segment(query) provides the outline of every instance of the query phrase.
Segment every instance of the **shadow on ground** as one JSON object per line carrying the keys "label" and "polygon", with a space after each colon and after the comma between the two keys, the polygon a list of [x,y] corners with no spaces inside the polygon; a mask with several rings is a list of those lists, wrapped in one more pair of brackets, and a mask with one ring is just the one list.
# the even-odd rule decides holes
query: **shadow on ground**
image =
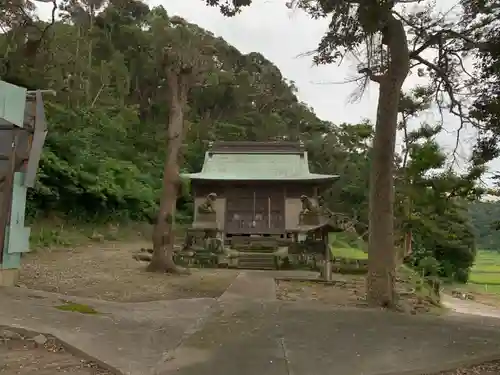
{"label": "shadow on ground", "polygon": [[260,374],[287,375],[340,374],[345,375],[400,374],[413,371],[417,374],[442,371],[479,358],[489,358],[498,352],[497,345],[500,335],[500,330],[488,329],[488,325],[476,326],[456,320],[451,322],[441,318],[428,318],[364,309],[337,309],[333,310],[312,306],[298,308],[294,305],[279,303],[267,303],[241,306],[237,309],[229,305],[211,318],[202,329],[188,338],[162,369],[162,374],[174,374],[193,375],[214,373],[248,375]]}

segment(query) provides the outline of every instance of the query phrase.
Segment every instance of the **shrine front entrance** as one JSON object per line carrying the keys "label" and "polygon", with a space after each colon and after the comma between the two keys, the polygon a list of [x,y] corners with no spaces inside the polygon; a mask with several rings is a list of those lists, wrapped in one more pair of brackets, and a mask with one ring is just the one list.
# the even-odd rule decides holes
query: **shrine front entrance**
{"label": "shrine front entrance", "polygon": [[227,234],[275,234],[282,233],[285,228],[285,199],[283,190],[278,188],[254,187],[251,186],[247,187],[233,188],[226,198],[226,221],[225,230]]}

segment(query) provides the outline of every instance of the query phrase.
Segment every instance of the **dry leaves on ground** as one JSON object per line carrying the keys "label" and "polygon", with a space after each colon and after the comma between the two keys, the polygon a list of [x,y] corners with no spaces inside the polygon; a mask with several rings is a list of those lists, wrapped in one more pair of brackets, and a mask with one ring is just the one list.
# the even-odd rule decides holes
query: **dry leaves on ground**
{"label": "dry leaves on ground", "polygon": [[28,254],[23,258],[23,265],[20,276],[19,285],[30,288],[69,295],[113,301],[128,302],[139,302],[188,298],[218,297],[225,291],[235,278],[238,272],[234,270],[220,269],[193,269],[190,276],[182,276],[150,273],[145,272],[146,264],[132,259],[132,254],[145,244],[133,244],[125,245],[117,243],[105,243],[71,250],[44,251]]}
{"label": "dry leaves on ground", "polygon": [[31,374],[44,375],[51,375],[62,373],[77,375],[111,375],[110,372],[101,368],[96,364],[77,357],[66,351],[64,347],[53,338],[40,335],[28,338],[9,330],[4,329],[0,331],[0,373],[3,375],[27,375]]}
{"label": "dry leaves on ground", "polygon": [[[325,283],[314,281],[282,280],[277,280],[277,299],[289,301],[312,300],[327,304],[332,306],[349,307],[366,307],[366,283],[365,276],[361,275],[348,275],[334,274],[332,283]],[[398,277],[397,287],[400,297],[399,303],[404,311],[411,313],[421,313],[436,312],[440,309],[435,301],[429,298],[423,293],[419,293],[415,291],[415,285],[404,277]]]}
{"label": "dry leaves on ground", "polygon": [[445,372],[438,374],[433,375],[500,375],[500,362],[495,360],[495,362],[491,362],[476,366],[466,368],[462,368],[451,371]]}

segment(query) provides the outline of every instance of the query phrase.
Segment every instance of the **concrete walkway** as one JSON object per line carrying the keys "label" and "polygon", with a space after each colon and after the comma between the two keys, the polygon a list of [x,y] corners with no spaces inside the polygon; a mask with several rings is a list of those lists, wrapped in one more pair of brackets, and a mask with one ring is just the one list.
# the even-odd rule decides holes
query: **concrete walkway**
{"label": "concrete walkway", "polygon": [[267,273],[243,272],[220,299],[199,299],[123,304],[76,298],[69,298],[73,301],[90,305],[101,313],[93,315],[65,312],[53,308],[61,303],[58,295],[18,288],[0,289],[1,308],[0,325],[13,326],[54,335],[67,343],[124,374],[137,375],[212,375],[308,375],[329,374],[336,375],[427,374],[462,365],[499,357],[500,329],[492,329],[488,323],[431,317],[418,317],[367,309],[334,309],[313,303],[286,303],[273,299],[274,281]]}

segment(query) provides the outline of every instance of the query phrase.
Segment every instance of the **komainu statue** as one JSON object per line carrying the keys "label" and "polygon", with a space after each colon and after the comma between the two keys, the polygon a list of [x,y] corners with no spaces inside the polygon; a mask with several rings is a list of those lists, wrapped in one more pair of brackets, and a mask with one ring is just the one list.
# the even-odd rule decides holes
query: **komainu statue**
{"label": "komainu statue", "polygon": [[326,205],[325,200],[323,196],[318,196],[317,200],[318,204],[318,208],[322,210],[325,209],[326,209]]}
{"label": "komainu statue", "polygon": [[208,194],[204,202],[199,206],[198,207],[198,212],[202,214],[212,214],[216,212],[214,205],[215,201],[217,197],[216,193],[211,193],[209,194]]}
{"label": "komainu statue", "polygon": [[319,207],[312,202],[305,194],[300,197],[302,205],[302,209],[299,215],[299,225],[317,225],[319,222],[319,217],[321,213]]}
{"label": "komainu statue", "polygon": [[302,209],[300,213],[302,215],[316,214],[319,213],[318,207],[310,200],[310,198],[303,194],[300,198],[302,203]]}

